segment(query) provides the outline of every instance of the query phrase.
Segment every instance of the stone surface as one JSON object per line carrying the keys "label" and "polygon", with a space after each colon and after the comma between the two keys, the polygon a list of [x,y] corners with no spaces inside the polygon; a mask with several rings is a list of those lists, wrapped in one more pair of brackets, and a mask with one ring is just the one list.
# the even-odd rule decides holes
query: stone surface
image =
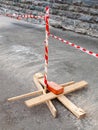
{"label": "stone surface", "polygon": [[61,22],[57,22],[54,20],[50,20],[50,25],[53,27],[58,28],[62,28]]}
{"label": "stone surface", "polygon": [[92,18],[92,16],[83,14],[83,16],[82,14],[80,18],[79,16],[79,20],[86,22],[91,22]]}
{"label": "stone surface", "polygon": [[44,9],[47,4],[50,8],[50,18],[51,20],[50,25],[54,27],[61,28],[74,31],[76,32],[80,32],[84,34],[85,33],[92,36],[96,36],[98,35],[97,28],[94,27],[93,24],[98,24],[98,0],[45,0],[32,0],[34,1],[30,4],[29,4],[19,3],[21,4],[12,3],[12,1],[10,1],[4,0],[3,2],[2,0],[0,6],[3,7],[15,10],[15,11],[20,12],[20,11],[24,13],[30,13],[34,14],[34,12],[37,12],[36,15],[40,13],[38,12],[42,12],[45,13],[45,9]]}

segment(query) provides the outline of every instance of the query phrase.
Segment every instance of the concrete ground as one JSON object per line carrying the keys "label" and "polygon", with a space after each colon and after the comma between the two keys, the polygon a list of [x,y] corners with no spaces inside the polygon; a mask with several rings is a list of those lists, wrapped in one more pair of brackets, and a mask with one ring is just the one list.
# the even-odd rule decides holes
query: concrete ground
{"label": "concrete ground", "polygon": [[[49,39],[49,60],[48,79],[54,81],[58,83],[62,83],[73,80],[75,81],[86,80],[89,84],[87,89],[81,90],[68,95],[68,98],[72,101],[78,106],[87,112],[87,116],[84,119],[80,120],[75,117],[61,104],[57,100],[53,100],[53,102],[56,107],[58,111],[58,117],[54,119],[51,114],[46,105],[47,104],[43,104],[31,108],[27,108],[24,103],[24,100],[13,102],[7,102],[7,98],[36,90],[33,81],[33,74],[37,72],[43,72],[44,68],[44,46],[43,42],[45,38],[44,27],[43,25],[32,25],[28,23],[23,22],[0,16],[0,130],[97,130],[98,128],[98,59],[79,51],[52,38]],[[52,33],[61,37],[84,47],[97,53],[98,53],[98,39],[83,35],[78,34],[71,32],[64,31],[57,29],[51,28],[51,33]]]}

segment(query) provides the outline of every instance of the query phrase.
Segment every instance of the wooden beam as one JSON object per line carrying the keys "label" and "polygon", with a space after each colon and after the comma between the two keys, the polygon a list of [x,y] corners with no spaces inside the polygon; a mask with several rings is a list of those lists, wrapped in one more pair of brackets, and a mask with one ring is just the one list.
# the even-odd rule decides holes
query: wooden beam
{"label": "wooden beam", "polygon": [[56,98],[59,100],[66,108],[67,106],[67,110],[68,108],[76,117],[80,119],[81,118],[82,118],[86,115],[85,111],[80,108],[79,108],[74,104],[67,98],[63,95],[60,96]]}
{"label": "wooden beam", "polygon": [[[43,74],[42,73],[37,73],[33,76],[33,79],[38,89],[43,89],[42,85],[44,86],[45,84],[44,85]],[[57,113],[57,111],[56,109],[50,100],[46,102],[47,106],[48,106],[53,116],[56,117],[57,114],[56,113]],[[66,87],[72,84],[74,84],[76,82],[72,81],[67,83],[64,83],[64,84],[60,84],[60,86],[62,86],[62,87]],[[37,83],[36,83],[36,79],[37,79]],[[40,83],[38,83],[39,81]],[[46,92],[44,94],[46,94]],[[42,83],[40,84],[40,83]],[[41,84],[42,84],[42,85]]]}
{"label": "wooden beam", "polygon": [[33,78],[34,77],[38,79],[41,78],[45,77],[44,76],[43,74],[39,72],[39,73],[34,74]]}
{"label": "wooden beam", "polygon": [[66,87],[75,83],[75,81],[71,81],[66,83],[60,84],[61,85],[59,86]]}
{"label": "wooden beam", "polygon": [[[48,107],[54,118],[57,116],[57,111],[55,107],[52,102],[53,101],[48,100],[47,102],[46,100],[46,103]],[[46,93],[43,88],[41,84],[39,83],[37,78],[33,77],[34,82],[36,86],[39,90],[42,90],[44,95],[46,95]]]}
{"label": "wooden beam", "polygon": [[[65,87],[66,87],[75,83],[74,81],[71,81],[66,83],[60,84],[59,83],[60,86]],[[38,81],[44,86],[45,84],[44,85],[44,80],[40,78]]]}
{"label": "wooden beam", "polygon": [[[33,77],[37,78],[42,85],[45,86],[43,78],[44,77],[42,73],[36,73]],[[60,86],[65,87],[69,86],[70,85],[76,83],[73,81],[71,81],[66,83],[60,84],[59,83]]]}
{"label": "wooden beam", "polygon": [[[63,95],[60,96],[56,98],[68,109],[78,118],[79,118],[79,119],[84,117],[86,114],[81,108],[79,108],[74,104],[66,97]],[[66,87],[70,85],[76,83],[73,81],[70,82],[62,84],[59,84],[63,87]],[[39,81],[44,87],[44,84],[43,79],[39,79]]]}
{"label": "wooden beam", "polygon": [[[57,97],[62,95],[62,94],[58,95],[56,95],[51,92],[48,93],[44,95],[42,95],[38,97],[25,101],[25,104],[29,107],[31,107],[45,102],[52,99],[57,98]],[[79,82],[78,82],[74,84],[64,88],[64,93],[63,94],[67,94],[75,91],[79,89],[81,89],[87,86],[88,83],[85,81],[81,81]]]}
{"label": "wooden beam", "polygon": [[44,93],[44,87],[42,87],[38,80],[35,76],[33,76],[33,80],[35,84],[38,89],[38,90],[42,90]]}
{"label": "wooden beam", "polygon": [[39,91],[36,91],[28,93],[21,95],[13,97],[8,99],[8,101],[13,101],[25,98],[32,96],[36,96],[42,94],[44,92],[41,90],[37,90]]}

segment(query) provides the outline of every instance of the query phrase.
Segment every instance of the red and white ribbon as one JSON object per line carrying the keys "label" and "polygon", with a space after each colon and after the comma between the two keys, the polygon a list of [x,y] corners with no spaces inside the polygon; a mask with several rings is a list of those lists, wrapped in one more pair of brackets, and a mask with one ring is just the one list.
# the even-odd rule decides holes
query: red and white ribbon
{"label": "red and white ribbon", "polygon": [[30,18],[33,19],[31,18],[38,19],[44,19],[46,17],[42,16],[35,16],[31,14],[17,15],[19,14],[6,14],[6,16],[13,18],[19,19],[20,20],[24,18]]}
{"label": "red and white ribbon", "polygon": [[40,19],[44,19],[44,16],[35,16],[30,14],[26,14],[21,16],[23,17],[21,18],[31,18]]}
{"label": "red and white ribbon", "polygon": [[93,56],[97,58],[98,58],[98,53],[95,53],[86,49],[87,48],[84,48],[75,44],[65,40],[59,37],[52,34],[49,34],[50,36],[58,40],[71,46],[82,51],[83,52]]}
{"label": "red and white ribbon", "polygon": [[[45,17],[43,16],[35,16],[30,14],[26,14],[20,15],[15,13],[11,14],[10,13],[6,13],[5,16],[12,18],[18,19],[19,20],[23,20],[21,19],[28,18],[26,19],[30,18],[33,19],[31,18],[38,19],[43,19],[43,21]],[[2,14],[1,13],[1,15],[2,15]]]}
{"label": "red and white ribbon", "polygon": [[44,79],[45,86],[47,89],[47,78],[48,64],[48,44],[49,32],[50,32],[49,29],[49,7],[46,7],[45,21],[46,25],[46,33],[45,46],[45,66]]}

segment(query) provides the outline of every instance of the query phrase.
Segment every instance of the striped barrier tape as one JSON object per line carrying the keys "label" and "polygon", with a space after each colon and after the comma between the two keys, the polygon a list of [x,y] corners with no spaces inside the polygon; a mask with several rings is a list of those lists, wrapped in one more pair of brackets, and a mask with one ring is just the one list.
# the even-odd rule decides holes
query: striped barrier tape
{"label": "striped barrier tape", "polygon": [[26,14],[28,15],[23,15],[22,18],[31,18],[40,19],[44,19],[44,16],[38,16],[30,15]]}
{"label": "striped barrier tape", "polygon": [[52,34],[50,34],[48,35],[64,43],[66,43],[66,44],[71,46],[82,51],[83,52],[93,56],[97,58],[98,58],[98,53],[95,53],[86,49],[87,48],[84,48],[75,44],[65,40],[59,37]]}
{"label": "striped barrier tape", "polygon": [[6,14],[6,16],[13,18],[19,19],[26,18],[31,18],[40,19],[44,19],[44,16],[36,16],[29,14],[20,15],[14,14]]}

